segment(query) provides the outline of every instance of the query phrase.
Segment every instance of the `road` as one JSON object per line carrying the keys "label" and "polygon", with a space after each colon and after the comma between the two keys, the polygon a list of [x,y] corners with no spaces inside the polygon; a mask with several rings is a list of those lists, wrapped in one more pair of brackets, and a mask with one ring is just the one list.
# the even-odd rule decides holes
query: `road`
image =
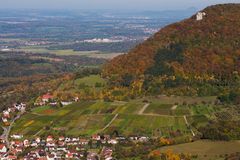
{"label": "road", "polygon": [[17,119],[18,119],[26,112],[22,112],[18,113],[16,117],[13,119],[8,127],[2,127],[4,131],[2,135],[1,136],[2,139],[5,140],[7,147],[9,148],[10,145],[9,140],[9,135],[13,125]]}
{"label": "road", "polygon": [[142,115],[147,108],[150,104],[148,102],[147,105],[146,103],[138,113],[140,115]]}

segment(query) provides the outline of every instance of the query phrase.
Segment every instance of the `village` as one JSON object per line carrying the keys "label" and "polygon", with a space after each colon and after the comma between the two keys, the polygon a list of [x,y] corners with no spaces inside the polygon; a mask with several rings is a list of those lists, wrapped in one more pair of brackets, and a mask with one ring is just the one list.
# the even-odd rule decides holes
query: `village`
{"label": "village", "polygon": [[[105,135],[99,134],[95,134],[90,137],[70,137],[61,135],[55,136],[49,135],[45,137],[41,137],[37,136],[35,138],[31,139],[24,138],[24,135],[16,134],[10,135],[11,128],[15,121],[20,118],[26,111],[27,105],[24,103],[17,103],[2,112],[2,127],[4,131],[0,138],[0,158],[4,160],[25,159],[27,160],[32,159],[50,160],[61,159],[77,159],[98,160],[100,159],[109,160],[113,159],[114,147],[120,143],[124,143],[131,142],[138,143],[138,142],[142,143],[146,142],[150,140],[150,138],[145,136],[136,136],[126,137],[117,135],[115,136]],[[44,105],[49,105],[54,106],[58,103],[54,101],[54,97],[48,93],[40,97],[36,103],[34,104],[36,107]],[[79,100],[77,97],[72,101],[66,102],[61,102],[61,105],[68,105]]]}

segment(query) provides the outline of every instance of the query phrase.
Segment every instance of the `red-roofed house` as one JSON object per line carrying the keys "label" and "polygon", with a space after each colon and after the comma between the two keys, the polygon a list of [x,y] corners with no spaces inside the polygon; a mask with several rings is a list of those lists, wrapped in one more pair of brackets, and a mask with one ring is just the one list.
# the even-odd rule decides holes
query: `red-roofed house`
{"label": "red-roofed house", "polygon": [[3,110],[3,117],[6,118],[10,118],[10,116],[9,111],[5,110],[4,112]]}
{"label": "red-roofed house", "polygon": [[7,159],[10,160],[16,160],[17,158],[17,156],[12,155],[8,155]]}
{"label": "red-roofed house", "polygon": [[49,135],[46,140],[48,142],[52,142],[53,141],[53,137],[50,135]]}
{"label": "red-roofed house", "polygon": [[59,139],[59,141],[64,141],[65,139],[65,137],[64,136],[60,136]]}
{"label": "red-roofed house", "polygon": [[66,156],[66,158],[73,158],[73,154],[71,153],[67,153]]}
{"label": "red-roofed house", "polygon": [[7,146],[6,148],[5,144],[0,144],[0,153],[6,153],[7,151]]}
{"label": "red-roofed house", "polygon": [[96,135],[92,135],[92,139],[95,140],[100,140],[101,139],[100,135],[94,134]]}
{"label": "red-roofed house", "polygon": [[42,96],[42,101],[45,102],[49,102],[50,99],[53,99],[53,96],[50,94],[48,93]]}

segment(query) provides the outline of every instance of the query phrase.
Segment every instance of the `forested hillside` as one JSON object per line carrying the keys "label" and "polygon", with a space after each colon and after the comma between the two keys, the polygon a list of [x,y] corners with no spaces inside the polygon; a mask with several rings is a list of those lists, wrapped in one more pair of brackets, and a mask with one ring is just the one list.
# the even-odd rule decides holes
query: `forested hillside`
{"label": "forested hillside", "polygon": [[[188,87],[194,88],[196,84],[195,90],[191,90],[192,94],[213,94],[218,92],[220,90],[213,90],[218,86],[235,86],[237,81],[239,80],[240,62],[240,20],[240,4],[227,4],[223,5],[217,5],[206,8],[200,13],[206,13],[202,20],[196,20],[196,15],[194,15],[188,19],[182,21],[168,26],[162,29],[157,33],[146,41],[134,48],[129,53],[115,58],[106,65],[102,74],[117,84],[121,84],[125,81],[133,81],[137,79],[144,79],[144,83],[148,90],[153,90],[150,88],[169,88],[177,86],[184,90]],[[203,93],[199,93],[199,85],[204,83],[204,89],[206,89],[206,83],[212,86],[207,88],[212,91],[204,91]],[[154,82],[154,86],[150,84]]]}

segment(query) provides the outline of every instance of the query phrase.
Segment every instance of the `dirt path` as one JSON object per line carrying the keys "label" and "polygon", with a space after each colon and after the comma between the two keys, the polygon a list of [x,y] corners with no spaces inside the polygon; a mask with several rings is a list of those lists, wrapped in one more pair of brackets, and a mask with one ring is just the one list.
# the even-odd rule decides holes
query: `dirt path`
{"label": "dirt path", "polygon": [[171,110],[176,110],[178,106],[179,105],[176,105],[172,106]]}
{"label": "dirt path", "polygon": [[113,122],[118,116],[118,114],[116,114],[113,118],[102,130],[103,131],[107,129]]}
{"label": "dirt path", "polygon": [[43,130],[45,129],[44,128],[40,129],[37,133],[34,134],[35,137]]}
{"label": "dirt path", "polygon": [[191,128],[191,127],[187,119],[186,115],[183,116],[183,117],[185,121],[185,123],[190,130],[193,136],[195,136],[195,134]]}
{"label": "dirt path", "polygon": [[147,108],[150,104],[148,102],[147,105],[146,103],[138,113],[140,115],[142,115]]}

